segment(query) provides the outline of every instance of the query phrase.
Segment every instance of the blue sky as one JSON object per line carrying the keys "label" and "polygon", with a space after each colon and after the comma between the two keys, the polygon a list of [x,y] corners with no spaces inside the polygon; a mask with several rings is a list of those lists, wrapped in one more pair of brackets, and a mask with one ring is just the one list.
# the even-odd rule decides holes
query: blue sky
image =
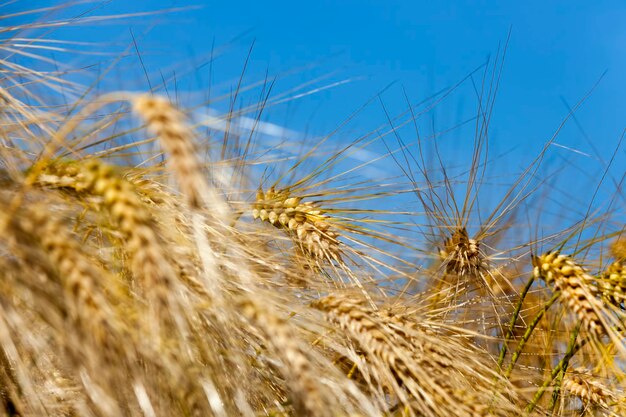
{"label": "blue sky", "polygon": [[[177,53],[203,55],[212,44],[221,45],[244,33],[228,59],[215,65],[220,73],[238,76],[249,41],[256,39],[251,72],[269,70],[270,75],[320,61],[324,71],[337,70],[340,78],[364,78],[346,87],[334,90],[325,97],[330,114],[341,117],[342,108],[345,115],[390,82],[397,81],[408,89],[412,98],[417,100],[440,88],[455,82],[495,52],[499,42],[504,42],[510,26],[512,32],[497,110],[497,130],[506,136],[521,131],[528,140],[544,140],[567,112],[562,99],[575,103],[607,69],[606,77],[579,115],[579,119],[596,141],[615,141],[625,126],[626,108],[626,4],[622,1],[502,2],[490,1],[458,2],[382,1],[249,2],[187,2],[135,0],[131,10],[143,10],[199,4],[203,9],[172,14],[170,22],[152,30],[145,40],[144,47],[149,51],[170,54],[169,49],[178,48]],[[130,10],[129,6],[114,1],[111,9]],[[392,107],[398,97],[391,95],[386,100]],[[575,146],[579,138],[572,137],[567,144]],[[333,127],[333,120],[322,122],[328,127]]]}
{"label": "blue sky", "polygon": [[[114,0],[101,5],[93,14],[126,13],[194,6],[181,11],[120,21],[114,24],[83,26],[55,31],[56,38],[104,42],[102,50],[120,51],[130,46],[132,29],[152,85],[175,74],[184,104],[198,104],[200,96],[213,98],[234,91],[250,45],[254,46],[243,85],[277,76],[273,94],[284,93],[306,81],[316,80],[306,91],[318,89],[322,91],[270,108],[263,119],[312,139],[331,131],[360,106],[390,84],[394,84],[337,135],[339,141],[347,141],[385,125],[386,118],[380,101],[392,115],[407,110],[403,89],[414,104],[440,90],[455,84],[497,51],[511,33],[491,127],[492,155],[508,152],[493,164],[508,173],[519,172],[539,151],[568,113],[565,102],[572,106],[606,73],[599,85],[560,134],[546,160],[547,171],[563,170],[560,192],[571,197],[596,185],[626,125],[626,1],[536,1],[514,2],[484,1],[332,1],[298,2],[276,1],[230,1]],[[423,129],[445,130],[476,114],[476,95],[468,82],[424,117]],[[109,74],[117,88],[144,89],[149,87],[134,50]],[[473,126],[469,125],[440,137],[450,159],[462,160],[471,148]],[[626,155],[621,148],[607,179],[609,194],[624,173]],[[53,1],[22,0],[4,8],[16,11],[58,3]],[[90,55],[75,62],[100,62],[103,67],[113,58]],[[241,95],[247,105],[259,99],[259,89]],[[214,48],[217,59],[209,66],[206,59]],[[415,141],[409,130],[401,132],[406,142]],[[213,105],[227,111],[228,99]],[[101,3],[91,3],[71,10],[85,10]]]}

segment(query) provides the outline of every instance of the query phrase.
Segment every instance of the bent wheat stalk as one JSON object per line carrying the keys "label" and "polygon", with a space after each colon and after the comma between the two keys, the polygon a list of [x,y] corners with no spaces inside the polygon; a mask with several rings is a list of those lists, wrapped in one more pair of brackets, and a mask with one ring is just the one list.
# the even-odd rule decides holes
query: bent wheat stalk
{"label": "bent wheat stalk", "polygon": [[207,239],[205,228],[206,224],[205,216],[199,213],[199,209],[206,209],[216,223],[211,227],[216,227],[220,232],[227,225],[230,212],[228,205],[214,189],[207,180],[195,152],[194,133],[188,124],[184,115],[165,98],[151,95],[141,95],[131,100],[135,112],[145,120],[148,129],[157,136],[169,157],[169,163],[188,204],[195,211],[192,215],[194,234],[205,274],[205,280],[212,295],[219,298],[222,286],[219,281],[218,262],[214,247]]}

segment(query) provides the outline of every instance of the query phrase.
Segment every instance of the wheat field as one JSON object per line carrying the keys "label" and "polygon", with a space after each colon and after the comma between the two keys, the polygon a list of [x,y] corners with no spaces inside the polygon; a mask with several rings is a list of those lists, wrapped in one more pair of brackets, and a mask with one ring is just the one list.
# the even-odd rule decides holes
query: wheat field
{"label": "wheat field", "polygon": [[[23,60],[1,59],[0,109],[0,409],[5,416],[218,416],[403,416],[426,417],[531,416],[626,416],[625,378],[626,342],[626,235],[622,236],[623,198],[606,211],[566,205],[567,212],[581,215],[568,224],[536,224],[543,209],[548,212],[552,178],[543,177],[542,164],[553,137],[524,170],[501,180],[506,185],[481,207],[492,174],[487,132],[502,60],[485,66],[471,153],[463,166],[451,166],[443,153],[433,160],[433,141],[418,136],[401,140],[383,156],[403,173],[396,177],[365,180],[357,174],[368,166],[349,157],[379,138],[375,131],[329,151],[327,137],[305,143],[297,153],[286,157],[281,147],[233,134],[227,125],[243,112],[258,112],[264,104],[231,111],[222,117],[227,129],[210,135],[189,109],[169,98],[166,90],[104,92],[66,79],[43,58],[47,37],[27,39],[30,50],[12,45],[24,30],[59,26],[59,21],[39,21],[2,29],[4,50]],[[405,112],[382,123],[385,137],[392,139],[399,125],[412,125],[422,110],[410,106]],[[611,194],[619,200],[621,182]],[[72,101],[59,107],[60,96]]]}

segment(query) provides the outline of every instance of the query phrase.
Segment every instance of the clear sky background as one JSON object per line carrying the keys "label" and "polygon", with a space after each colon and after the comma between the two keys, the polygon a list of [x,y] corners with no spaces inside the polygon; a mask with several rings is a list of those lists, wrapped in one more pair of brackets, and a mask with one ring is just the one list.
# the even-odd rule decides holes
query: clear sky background
{"label": "clear sky background", "polygon": [[[391,115],[407,110],[403,89],[414,104],[456,83],[491,56],[492,60],[511,32],[491,127],[492,154],[505,153],[497,162],[504,172],[518,172],[535,156],[568,114],[567,104],[574,106],[606,72],[596,89],[561,132],[545,161],[549,170],[563,169],[559,190],[565,207],[568,199],[591,195],[626,126],[626,1],[413,1],[224,1],[114,0],[77,6],[71,13],[96,7],[92,15],[130,13],[193,6],[198,7],[100,25],[89,25],[55,31],[56,38],[99,42],[102,47],[81,47],[88,52],[122,51],[131,44],[131,28],[153,88],[163,79],[176,79],[181,101],[192,104],[231,93],[236,87],[250,46],[255,43],[242,85],[277,76],[273,94],[279,95],[310,80],[315,82],[288,97],[320,88],[319,92],[269,108],[263,119],[312,139],[330,132],[366,101],[393,83],[380,97]],[[422,123],[435,131],[446,130],[476,114],[476,95],[468,82],[428,113]],[[385,125],[386,117],[379,100],[372,102],[337,138],[345,142]],[[128,89],[148,89],[148,82],[139,64],[136,52],[133,48],[109,76]],[[473,125],[443,135],[452,157],[468,154],[473,138]],[[610,193],[625,173],[626,153],[620,149],[606,181]],[[3,8],[6,13],[59,3],[54,1],[20,0]],[[80,57],[68,56],[68,62],[97,63],[103,68],[117,55]],[[242,94],[242,101],[249,105],[259,98],[259,89]],[[226,112],[228,99],[211,105]],[[404,141],[414,141],[410,131],[402,131]],[[380,146],[373,153],[384,151]]]}
{"label": "clear sky background", "polygon": [[[173,56],[186,58],[205,56],[213,44],[222,47],[238,37],[222,61],[215,61],[216,83],[229,81],[239,76],[247,48],[254,38],[255,42],[249,76],[252,81],[267,71],[271,75],[313,64],[323,66],[320,72],[337,71],[333,80],[360,78],[347,86],[336,89],[322,97],[328,114],[321,122],[328,128],[367,99],[394,80],[407,88],[412,99],[418,100],[441,88],[453,84],[495,52],[512,28],[494,126],[502,139],[544,141],[567,113],[562,98],[572,104],[582,97],[606,70],[606,77],[578,115],[578,120],[596,142],[614,143],[626,126],[626,1],[536,1],[514,2],[484,1],[317,1],[313,2],[271,1],[186,1],[136,0],[123,2],[114,0],[101,12],[138,11],[197,4],[201,9],[158,17],[159,26],[152,28],[132,22],[139,34],[149,31],[140,44],[152,62],[162,62]],[[580,139],[574,136],[561,139],[566,145],[585,148]],[[119,25],[115,36],[122,39],[128,36]],[[392,94],[384,100],[391,106],[399,98]],[[448,111],[457,111],[455,102]],[[467,106],[474,99],[466,96]]]}

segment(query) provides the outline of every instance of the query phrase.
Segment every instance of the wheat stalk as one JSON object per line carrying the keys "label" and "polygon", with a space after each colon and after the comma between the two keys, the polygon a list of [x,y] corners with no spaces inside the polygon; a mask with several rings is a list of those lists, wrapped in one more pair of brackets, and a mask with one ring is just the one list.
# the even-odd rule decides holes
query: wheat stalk
{"label": "wheat stalk", "polygon": [[195,241],[201,258],[205,276],[210,292],[213,297],[220,297],[222,285],[219,279],[218,266],[218,256],[213,245],[208,241],[205,230],[206,222],[205,216],[198,213],[199,209],[207,209],[216,223],[212,225],[221,231],[228,222],[230,210],[227,204],[218,194],[205,178],[200,162],[195,153],[194,133],[183,114],[165,98],[151,95],[142,95],[132,99],[132,104],[135,112],[145,120],[148,129],[159,138],[160,142],[168,155],[168,161],[189,206],[195,210],[192,216]]}

